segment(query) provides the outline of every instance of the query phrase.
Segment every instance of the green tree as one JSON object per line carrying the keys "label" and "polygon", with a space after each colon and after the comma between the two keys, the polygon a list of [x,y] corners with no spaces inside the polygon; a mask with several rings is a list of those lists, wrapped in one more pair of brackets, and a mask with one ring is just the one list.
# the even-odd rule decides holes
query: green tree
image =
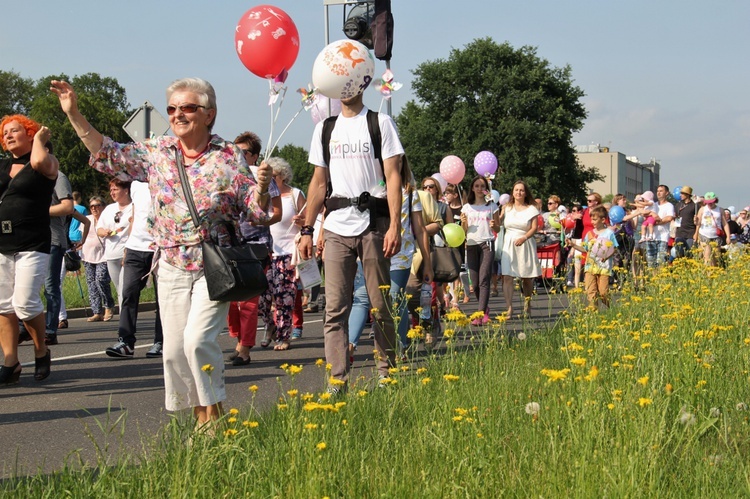
{"label": "green tree", "polygon": [[22,77],[16,72],[0,70],[0,117],[8,115],[17,114],[28,115],[30,110],[34,83],[32,79]]}
{"label": "green tree", "polygon": [[313,168],[308,162],[308,151],[302,147],[291,144],[287,144],[276,151],[275,156],[283,158],[291,165],[293,172],[293,179],[291,184],[300,189],[306,194],[313,172]]}
{"label": "green tree", "polygon": [[90,154],[76,134],[60,107],[57,97],[49,91],[51,80],[68,80],[75,89],[79,98],[79,107],[82,113],[98,131],[118,142],[127,142],[132,141],[121,127],[133,111],[128,105],[125,89],[121,87],[115,78],[103,77],[95,73],[89,73],[68,79],[67,75],[48,76],[37,81],[33,90],[33,101],[29,116],[51,128],[55,156],[59,159],[62,170],[69,178],[74,190],[80,190],[85,200],[94,194],[104,195],[108,194],[108,183],[110,179],[89,166]]}
{"label": "green tree", "polygon": [[498,157],[499,169],[493,182],[493,188],[506,193],[518,178],[525,180],[537,198],[557,193],[565,202],[585,196],[585,185],[599,177],[595,170],[585,168],[577,163],[572,143],[572,134],[582,128],[586,112],[580,100],[585,93],[572,83],[570,67],[553,68],[546,60],[539,58],[534,47],[514,48],[508,44],[498,44],[490,38],[476,39],[462,50],[454,49],[448,58],[422,63],[414,72],[416,78],[412,84],[417,100],[408,102],[397,119],[400,136],[417,179],[438,172],[441,159],[450,154],[458,155],[466,163],[467,172],[462,184],[466,189],[475,173],[472,160],[480,151],[489,150]]}

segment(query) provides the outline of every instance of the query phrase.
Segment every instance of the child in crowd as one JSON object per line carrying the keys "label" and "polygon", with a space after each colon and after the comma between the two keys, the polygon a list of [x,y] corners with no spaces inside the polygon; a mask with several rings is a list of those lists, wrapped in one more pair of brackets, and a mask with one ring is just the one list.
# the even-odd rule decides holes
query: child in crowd
{"label": "child in crowd", "polygon": [[654,206],[654,200],[653,202],[654,194],[650,191],[646,191],[642,195],[636,196],[634,205],[639,209],[644,210],[644,219],[641,228],[641,241],[650,241],[654,240],[654,234],[655,218],[652,210]]}
{"label": "child in crowd", "polygon": [[588,253],[584,270],[584,283],[589,303],[595,307],[600,300],[607,308],[610,304],[609,293],[609,278],[613,270],[613,256],[618,245],[614,231],[606,226],[607,216],[607,211],[602,205],[591,208],[590,215],[594,229],[588,233],[581,244],[574,243],[572,239],[567,240],[568,245],[579,251]]}

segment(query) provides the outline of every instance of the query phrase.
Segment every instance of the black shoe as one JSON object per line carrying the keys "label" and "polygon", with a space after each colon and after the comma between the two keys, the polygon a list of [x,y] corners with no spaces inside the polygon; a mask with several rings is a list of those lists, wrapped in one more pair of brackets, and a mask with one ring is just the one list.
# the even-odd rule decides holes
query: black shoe
{"label": "black shoe", "polygon": [[250,364],[251,363],[251,359],[249,355],[247,359],[243,359],[243,358],[239,356],[235,357],[232,361],[232,365],[235,366],[246,366]]}
{"label": "black shoe", "polygon": [[27,330],[23,329],[21,329],[19,335],[19,344],[28,341],[32,341],[32,338],[30,334]]}
{"label": "black shoe", "polygon": [[162,351],[163,349],[162,342],[155,342],[151,348],[150,348],[146,354],[147,359],[148,358],[158,358],[162,357]]}
{"label": "black shoe", "polygon": [[20,376],[22,370],[19,361],[13,366],[8,367],[4,365],[0,367],[0,385],[8,385],[18,383]]}
{"label": "black shoe", "polygon": [[51,334],[47,333],[46,335],[45,333],[45,344],[48,345],[57,345],[58,343],[57,334]]}
{"label": "black shoe", "polygon": [[111,347],[109,347],[104,351],[108,356],[118,358],[133,358],[134,354],[134,347],[120,340],[120,341]]}
{"label": "black shoe", "polygon": [[51,357],[51,353],[48,348],[46,355],[40,358],[35,358],[35,372],[34,376],[35,380],[40,381],[46,379],[50,374]]}

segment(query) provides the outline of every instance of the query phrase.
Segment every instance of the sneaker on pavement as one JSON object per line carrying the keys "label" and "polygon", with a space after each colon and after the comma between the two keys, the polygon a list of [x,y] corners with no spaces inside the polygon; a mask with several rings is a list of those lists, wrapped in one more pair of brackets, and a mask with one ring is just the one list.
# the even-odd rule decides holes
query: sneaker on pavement
{"label": "sneaker on pavement", "polygon": [[118,341],[114,346],[106,348],[105,352],[108,356],[116,358],[132,358],[134,355],[134,350],[133,346],[127,344],[122,341]]}
{"label": "sneaker on pavement", "polygon": [[291,340],[298,340],[302,338],[303,330],[299,328],[294,328],[291,336]]}
{"label": "sneaker on pavement", "polygon": [[151,348],[147,351],[146,356],[148,358],[153,358],[162,357],[162,351],[163,347],[162,342],[155,342]]}

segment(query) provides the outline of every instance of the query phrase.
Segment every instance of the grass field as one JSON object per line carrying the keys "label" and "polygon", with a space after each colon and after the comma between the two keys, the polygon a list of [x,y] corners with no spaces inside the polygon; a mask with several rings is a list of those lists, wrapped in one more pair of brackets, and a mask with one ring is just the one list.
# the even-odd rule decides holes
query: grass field
{"label": "grass field", "polygon": [[[572,292],[570,309],[551,328],[536,329],[532,321],[511,335],[502,319],[480,332],[467,330],[467,317],[450,313],[440,353],[393,370],[391,382],[379,389],[374,380],[357,378],[346,395],[332,400],[294,388],[294,375],[301,369],[319,370],[321,378],[328,377],[324,363],[284,367],[293,389],[279,389],[277,408],[260,413],[253,408],[254,387],[249,386],[247,405],[230,410],[214,436],[194,431],[188,422],[172,421],[158,441],[144,442],[144,457],[122,455],[119,461],[81,470],[68,469],[52,475],[12,479],[0,484],[0,491],[9,497],[485,497],[516,496],[559,497],[713,497],[750,495],[750,405],[750,305],[746,284],[750,276],[750,258],[743,256],[724,269],[708,269],[698,262],[686,258],[650,277],[646,294],[624,289],[614,307],[600,314],[585,306],[581,293]],[[472,334],[471,341],[457,341]]]}

